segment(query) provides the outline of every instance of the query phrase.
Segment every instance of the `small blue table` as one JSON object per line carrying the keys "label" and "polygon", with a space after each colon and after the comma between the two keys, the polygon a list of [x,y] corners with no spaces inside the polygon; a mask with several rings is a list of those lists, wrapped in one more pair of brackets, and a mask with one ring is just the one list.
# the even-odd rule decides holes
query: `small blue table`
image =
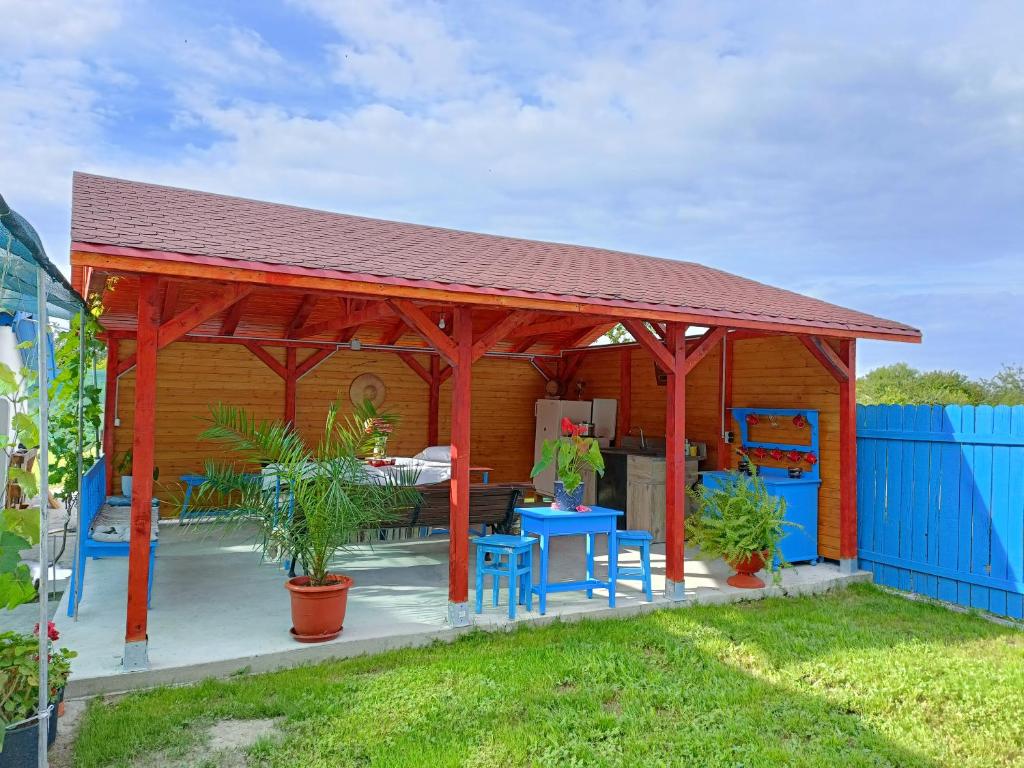
{"label": "small blue table", "polygon": [[[588,598],[593,598],[593,588],[608,589],[609,607],[615,607],[615,586],[617,573],[617,518],[623,515],[623,511],[594,506],[588,512],[565,511],[547,507],[525,507],[515,509],[521,520],[521,531],[523,535],[535,535],[539,537],[540,556],[539,582],[531,586],[532,593],[538,595],[540,615],[544,615],[546,611],[546,596],[550,592],[585,590]],[[549,578],[549,553],[551,536],[586,535],[586,578],[582,580],[550,583]],[[595,537],[602,534],[608,537],[609,564],[607,582],[594,578],[594,551]]]}

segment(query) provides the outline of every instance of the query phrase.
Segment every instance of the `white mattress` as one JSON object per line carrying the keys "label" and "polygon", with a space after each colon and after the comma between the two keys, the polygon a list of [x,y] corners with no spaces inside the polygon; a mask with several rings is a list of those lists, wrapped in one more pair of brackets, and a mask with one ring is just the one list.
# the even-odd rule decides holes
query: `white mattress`
{"label": "white mattress", "polygon": [[[372,482],[384,483],[390,478],[395,479],[401,472],[416,472],[416,485],[425,485],[445,482],[451,479],[451,467],[450,462],[437,462],[405,457],[395,457],[395,464],[381,467],[365,466],[367,477]],[[275,466],[271,465],[263,469],[264,481],[264,487],[270,488],[274,486]]]}
{"label": "white mattress", "polygon": [[[130,522],[131,506],[114,506],[105,504],[93,518],[90,534],[92,540],[100,542],[129,542],[131,526]],[[152,505],[151,541],[158,540],[159,510],[159,505]]]}

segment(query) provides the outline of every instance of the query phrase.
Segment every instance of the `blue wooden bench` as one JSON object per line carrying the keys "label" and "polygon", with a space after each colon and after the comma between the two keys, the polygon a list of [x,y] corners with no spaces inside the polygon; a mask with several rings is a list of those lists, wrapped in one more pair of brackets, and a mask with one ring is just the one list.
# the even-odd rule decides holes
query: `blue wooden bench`
{"label": "blue wooden bench", "polygon": [[[95,517],[106,501],[105,486],[105,469],[106,457],[102,457],[85,473],[79,496],[78,545],[76,557],[69,586],[68,616],[75,616],[84,590],[84,581],[87,560],[108,557],[127,557],[129,553],[129,543],[96,541],[89,536]],[[155,559],[158,541],[151,539],[149,551],[149,577],[147,591],[147,604],[150,600],[155,570]]]}

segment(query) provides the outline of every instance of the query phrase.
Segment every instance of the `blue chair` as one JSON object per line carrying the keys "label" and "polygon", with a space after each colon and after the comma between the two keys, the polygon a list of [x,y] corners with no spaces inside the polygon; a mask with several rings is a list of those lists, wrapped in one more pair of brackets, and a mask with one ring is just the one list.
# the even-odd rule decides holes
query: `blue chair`
{"label": "blue chair", "polygon": [[[507,578],[509,586],[509,600],[508,617],[515,620],[517,604],[525,604],[528,610],[532,610],[532,585],[533,545],[539,540],[534,537],[500,534],[492,534],[473,539],[476,550],[476,614],[482,613],[484,582],[485,575],[492,575],[492,605],[496,607],[499,603],[500,578]],[[487,555],[491,556],[489,561],[485,559]]]}
{"label": "blue chair", "polygon": [[[653,602],[651,579],[650,546],[653,537],[650,532],[642,530],[626,530],[617,532],[617,543],[619,547],[628,546],[640,547],[641,563],[639,567],[628,566],[624,567],[620,565],[617,570],[617,579],[640,580],[648,602]],[[615,552],[616,561],[617,563],[619,553]]]}
{"label": "blue chair", "polygon": [[[106,457],[103,457],[84,474],[80,498],[80,505],[78,527],[79,542],[77,559],[73,566],[69,587],[69,597],[67,615],[71,617],[77,615],[77,608],[84,590],[84,578],[88,558],[125,557],[129,555],[129,543],[96,541],[88,537],[95,517],[102,507],[105,500],[105,467]],[[149,576],[147,588],[147,606],[150,602],[155,570],[155,559],[158,541],[151,540],[149,547]],[[125,497],[111,497],[123,500]]]}

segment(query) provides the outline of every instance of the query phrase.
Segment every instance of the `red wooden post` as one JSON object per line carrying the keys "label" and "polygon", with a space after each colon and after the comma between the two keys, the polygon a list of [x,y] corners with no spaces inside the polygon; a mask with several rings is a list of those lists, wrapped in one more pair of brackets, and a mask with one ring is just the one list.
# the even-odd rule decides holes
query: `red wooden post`
{"label": "red wooden post", "polygon": [[138,307],[133,453],[132,475],[131,526],[129,551],[125,648],[123,666],[128,670],[148,667],[147,642],[147,601],[151,528],[151,502],[153,490],[157,357],[161,305],[158,277],[145,274],[140,280]]}
{"label": "red wooden post", "polygon": [[428,407],[427,440],[427,446],[437,445],[438,437],[439,402],[441,385],[440,368],[440,358],[436,355],[430,355],[430,374]]}
{"label": "red wooden post", "polygon": [[453,339],[455,351],[452,397],[450,510],[449,593],[449,621],[452,626],[467,626],[470,622],[468,607],[468,552],[470,488],[471,382],[473,351],[473,334],[471,310],[460,305],[454,309]]}
{"label": "red wooden post", "polygon": [[666,406],[666,573],[665,596],[677,602],[685,599],[684,583],[685,511],[686,496],[685,492],[686,462],[684,444],[686,433],[686,354],[685,325],[670,325],[667,329],[667,346],[674,359],[674,369],[667,377]]}
{"label": "red wooden post", "polygon": [[115,459],[114,453],[115,445],[115,426],[117,403],[117,377],[119,346],[119,340],[115,338],[107,338],[107,359],[102,448],[105,459],[105,486],[107,495],[111,495],[113,491],[113,483]]}
{"label": "red wooden post", "polygon": [[289,347],[286,351],[285,403],[284,404],[284,418],[287,423],[294,427],[296,418],[297,350],[293,347]]}
{"label": "red wooden post", "polygon": [[620,378],[618,426],[616,438],[616,446],[622,447],[624,437],[628,435],[631,429],[631,377],[632,359],[631,348],[620,351]]}
{"label": "red wooden post", "polygon": [[840,414],[840,564],[843,569],[852,571],[855,567],[857,555],[857,512],[856,479],[857,448],[856,439],[856,340],[850,339],[840,341],[840,356],[848,372],[847,380],[839,382]]}
{"label": "red wooden post", "polygon": [[727,336],[722,341],[722,352],[723,358],[719,374],[719,393],[721,409],[721,426],[716,459],[718,470],[731,470],[731,444],[725,441],[725,433],[732,430],[732,422],[730,410],[732,406],[733,392],[734,341]]}

